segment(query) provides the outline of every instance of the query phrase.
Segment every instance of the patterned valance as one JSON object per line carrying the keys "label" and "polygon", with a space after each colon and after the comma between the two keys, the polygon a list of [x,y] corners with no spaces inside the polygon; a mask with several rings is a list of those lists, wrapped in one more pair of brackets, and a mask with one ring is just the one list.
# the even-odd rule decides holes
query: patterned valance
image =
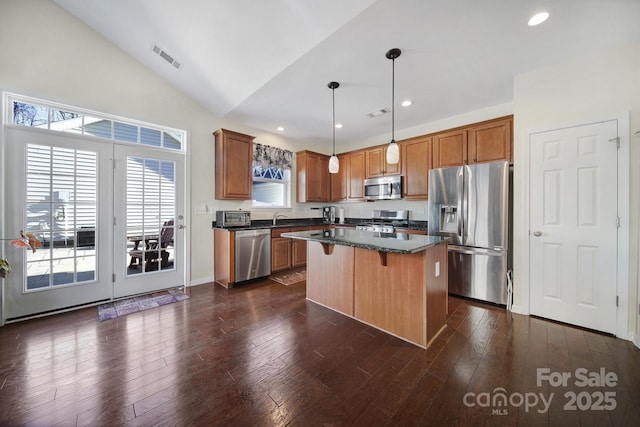
{"label": "patterned valance", "polygon": [[283,170],[292,170],[293,152],[275,147],[256,143],[254,143],[253,154],[253,161],[252,168],[254,177],[258,177],[272,179],[283,179]]}

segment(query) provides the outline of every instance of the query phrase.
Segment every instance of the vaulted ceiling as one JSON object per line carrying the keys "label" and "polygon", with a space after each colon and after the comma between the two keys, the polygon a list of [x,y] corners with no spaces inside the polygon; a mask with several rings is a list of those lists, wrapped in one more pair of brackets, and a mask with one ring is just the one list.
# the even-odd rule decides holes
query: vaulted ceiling
{"label": "vaulted ceiling", "polygon": [[[640,40],[640,0],[200,0],[55,0],[58,4],[217,116],[271,132],[281,125],[285,136],[317,144],[331,144],[331,91],[326,84],[337,80],[341,85],[335,92],[337,122],[344,124],[336,133],[337,142],[350,142],[391,134],[391,114],[369,119],[367,113],[384,108],[391,109],[391,61],[384,56],[389,48],[401,48],[402,54],[395,62],[395,125],[397,131],[462,113],[513,101],[513,76],[577,55]],[[536,27],[527,26],[528,19],[541,9],[550,12],[549,20]],[[181,65],[179,69],[152,51],[156,45]],[[405,98],[414,101],[412,106],[405,108],[398,106]]]}

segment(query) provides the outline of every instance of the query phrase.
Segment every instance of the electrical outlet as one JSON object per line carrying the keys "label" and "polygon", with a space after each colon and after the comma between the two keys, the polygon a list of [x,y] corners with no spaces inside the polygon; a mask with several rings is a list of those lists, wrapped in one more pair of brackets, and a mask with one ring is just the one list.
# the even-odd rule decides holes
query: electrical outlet
{"label": "electrical outlet", "polygon": [[435,277],[439,277],[440,275],[440,262],[436,262],[435,265]]}

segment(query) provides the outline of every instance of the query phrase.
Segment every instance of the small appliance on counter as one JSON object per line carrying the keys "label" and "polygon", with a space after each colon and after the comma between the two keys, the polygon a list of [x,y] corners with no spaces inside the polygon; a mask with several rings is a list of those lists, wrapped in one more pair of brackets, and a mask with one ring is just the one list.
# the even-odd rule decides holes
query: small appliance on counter
{"label": "small appliance on counter", "polygon": [[336,211],[336,210],[335,206],[326,206],[322,207],[322,213],[323,223],[330,224],[331,224],[335,223]]}
{"label": "small appliance on counter", "polygon": [[247,227],[251,225],[251,216],[249,211],[239,211],[216,211],[216,226],[223,227]]}

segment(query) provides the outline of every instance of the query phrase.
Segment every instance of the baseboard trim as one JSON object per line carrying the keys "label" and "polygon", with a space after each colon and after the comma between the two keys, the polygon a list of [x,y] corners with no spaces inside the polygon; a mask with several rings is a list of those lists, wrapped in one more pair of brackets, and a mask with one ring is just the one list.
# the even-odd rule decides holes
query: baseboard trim
{"label": "baseboard trim", "polygon": [[195,286],[204,284],[208,283],[213,282],[215,281],[214,276],[209,276],[211,277],[200,278],[195,280],[191,280],[188,285],[189,286]]}
{"label": "baseboard trim", "polygon": [[530,314],[524,311],[522,306],[513,304],[515,305],[512,305],[511,310],[514,313],[525,315],[529,315]]}

